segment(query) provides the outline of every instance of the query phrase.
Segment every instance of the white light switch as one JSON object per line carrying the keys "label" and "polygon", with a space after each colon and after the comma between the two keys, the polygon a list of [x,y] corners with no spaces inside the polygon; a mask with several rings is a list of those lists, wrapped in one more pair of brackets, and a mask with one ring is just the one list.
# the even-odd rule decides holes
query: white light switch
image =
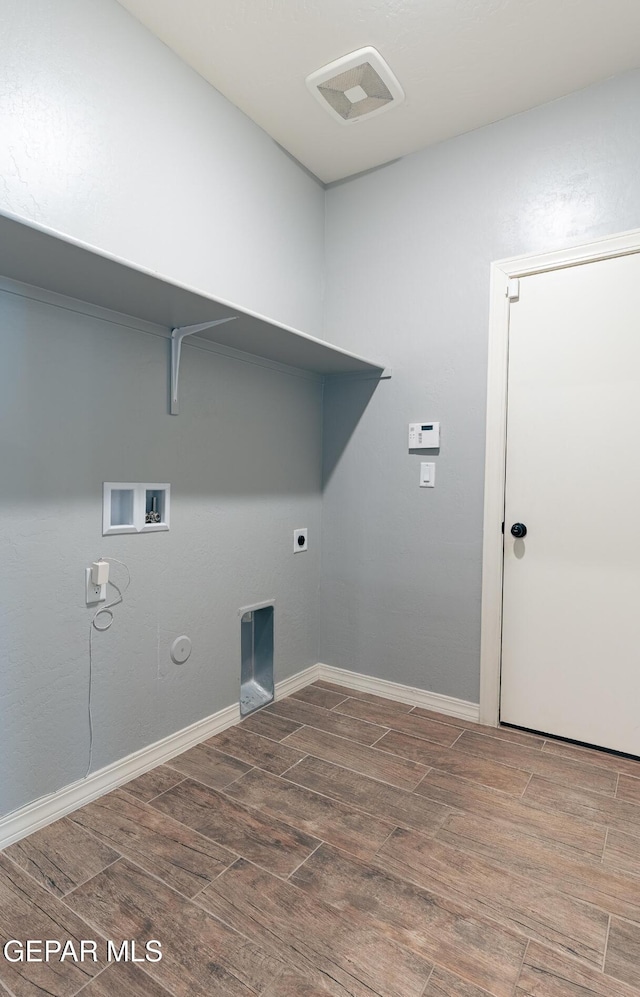
{"label": "white light switch", "polygon": [[421,462],[420,467],[420,487],[434,487],[435,481],[435,463],[431,462]]}

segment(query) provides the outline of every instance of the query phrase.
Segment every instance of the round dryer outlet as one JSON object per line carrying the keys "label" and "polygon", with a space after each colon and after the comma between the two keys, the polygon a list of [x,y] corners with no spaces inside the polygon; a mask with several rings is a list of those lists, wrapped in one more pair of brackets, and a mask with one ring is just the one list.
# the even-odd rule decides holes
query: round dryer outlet
{"label": "round dryer outlet", "polygon": [[190,638],[185,635],[181,635],[174,640],[171,646],[170,653],[172,661],[176,664],[182,664],[186,662],[190,656],[192,648],[192,644]]}
{"label": "round dryer outlet", "polygon": [[308,550],[308,532],[307,528],[299,528],[294,531],[294,541],[293,548],[294,552],[300,552]]}

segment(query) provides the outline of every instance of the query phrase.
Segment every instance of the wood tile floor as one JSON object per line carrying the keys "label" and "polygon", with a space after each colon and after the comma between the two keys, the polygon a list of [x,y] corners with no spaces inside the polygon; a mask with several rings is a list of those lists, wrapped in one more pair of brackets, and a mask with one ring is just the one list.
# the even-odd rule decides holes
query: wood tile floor
{"label": "wood tile floor", "polygon": [[[98,940],[98,961],[11,962],[0,955],[0,992],[18,997],[75,997],[208,997],[212,995],[279,997],[607,997],[640,997],[640,762],[503,728],[495,730],[319,681],[13,846],[0,855],[0,939]],[[117,963],[106,959],[108,940],[162,941],[163,959],[158,962]]]}

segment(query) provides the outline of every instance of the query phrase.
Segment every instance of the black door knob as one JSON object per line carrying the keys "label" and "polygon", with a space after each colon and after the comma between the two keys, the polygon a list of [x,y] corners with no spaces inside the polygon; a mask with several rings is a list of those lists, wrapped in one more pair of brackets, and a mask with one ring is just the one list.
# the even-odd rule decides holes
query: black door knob
{"label": "black door knob", "polygon": [[527,528],[524,524],[520,523],[516,523],[512,525],[510,532],[516,538],[524,538],[527,534]]}

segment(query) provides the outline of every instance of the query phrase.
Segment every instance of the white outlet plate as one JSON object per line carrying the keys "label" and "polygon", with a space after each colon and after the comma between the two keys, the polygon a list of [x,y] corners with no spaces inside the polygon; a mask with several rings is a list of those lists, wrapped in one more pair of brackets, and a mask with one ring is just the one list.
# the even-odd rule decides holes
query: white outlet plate
{"label": "white outlet plate", "polygon": [[106,584],[100,585],[95,585],[91,580],[91,568],[85,568],[85,596],[87,605],[94,605],[106,600]]}
{"label": "white outlet plate", "polygon": [[[293,548],[294,552],[302,552],[308,550],[308,528],[300,528],[295,530],[294,531],[294,535]],[[300,538],[303,538],[304,543],[300,544]]]}

